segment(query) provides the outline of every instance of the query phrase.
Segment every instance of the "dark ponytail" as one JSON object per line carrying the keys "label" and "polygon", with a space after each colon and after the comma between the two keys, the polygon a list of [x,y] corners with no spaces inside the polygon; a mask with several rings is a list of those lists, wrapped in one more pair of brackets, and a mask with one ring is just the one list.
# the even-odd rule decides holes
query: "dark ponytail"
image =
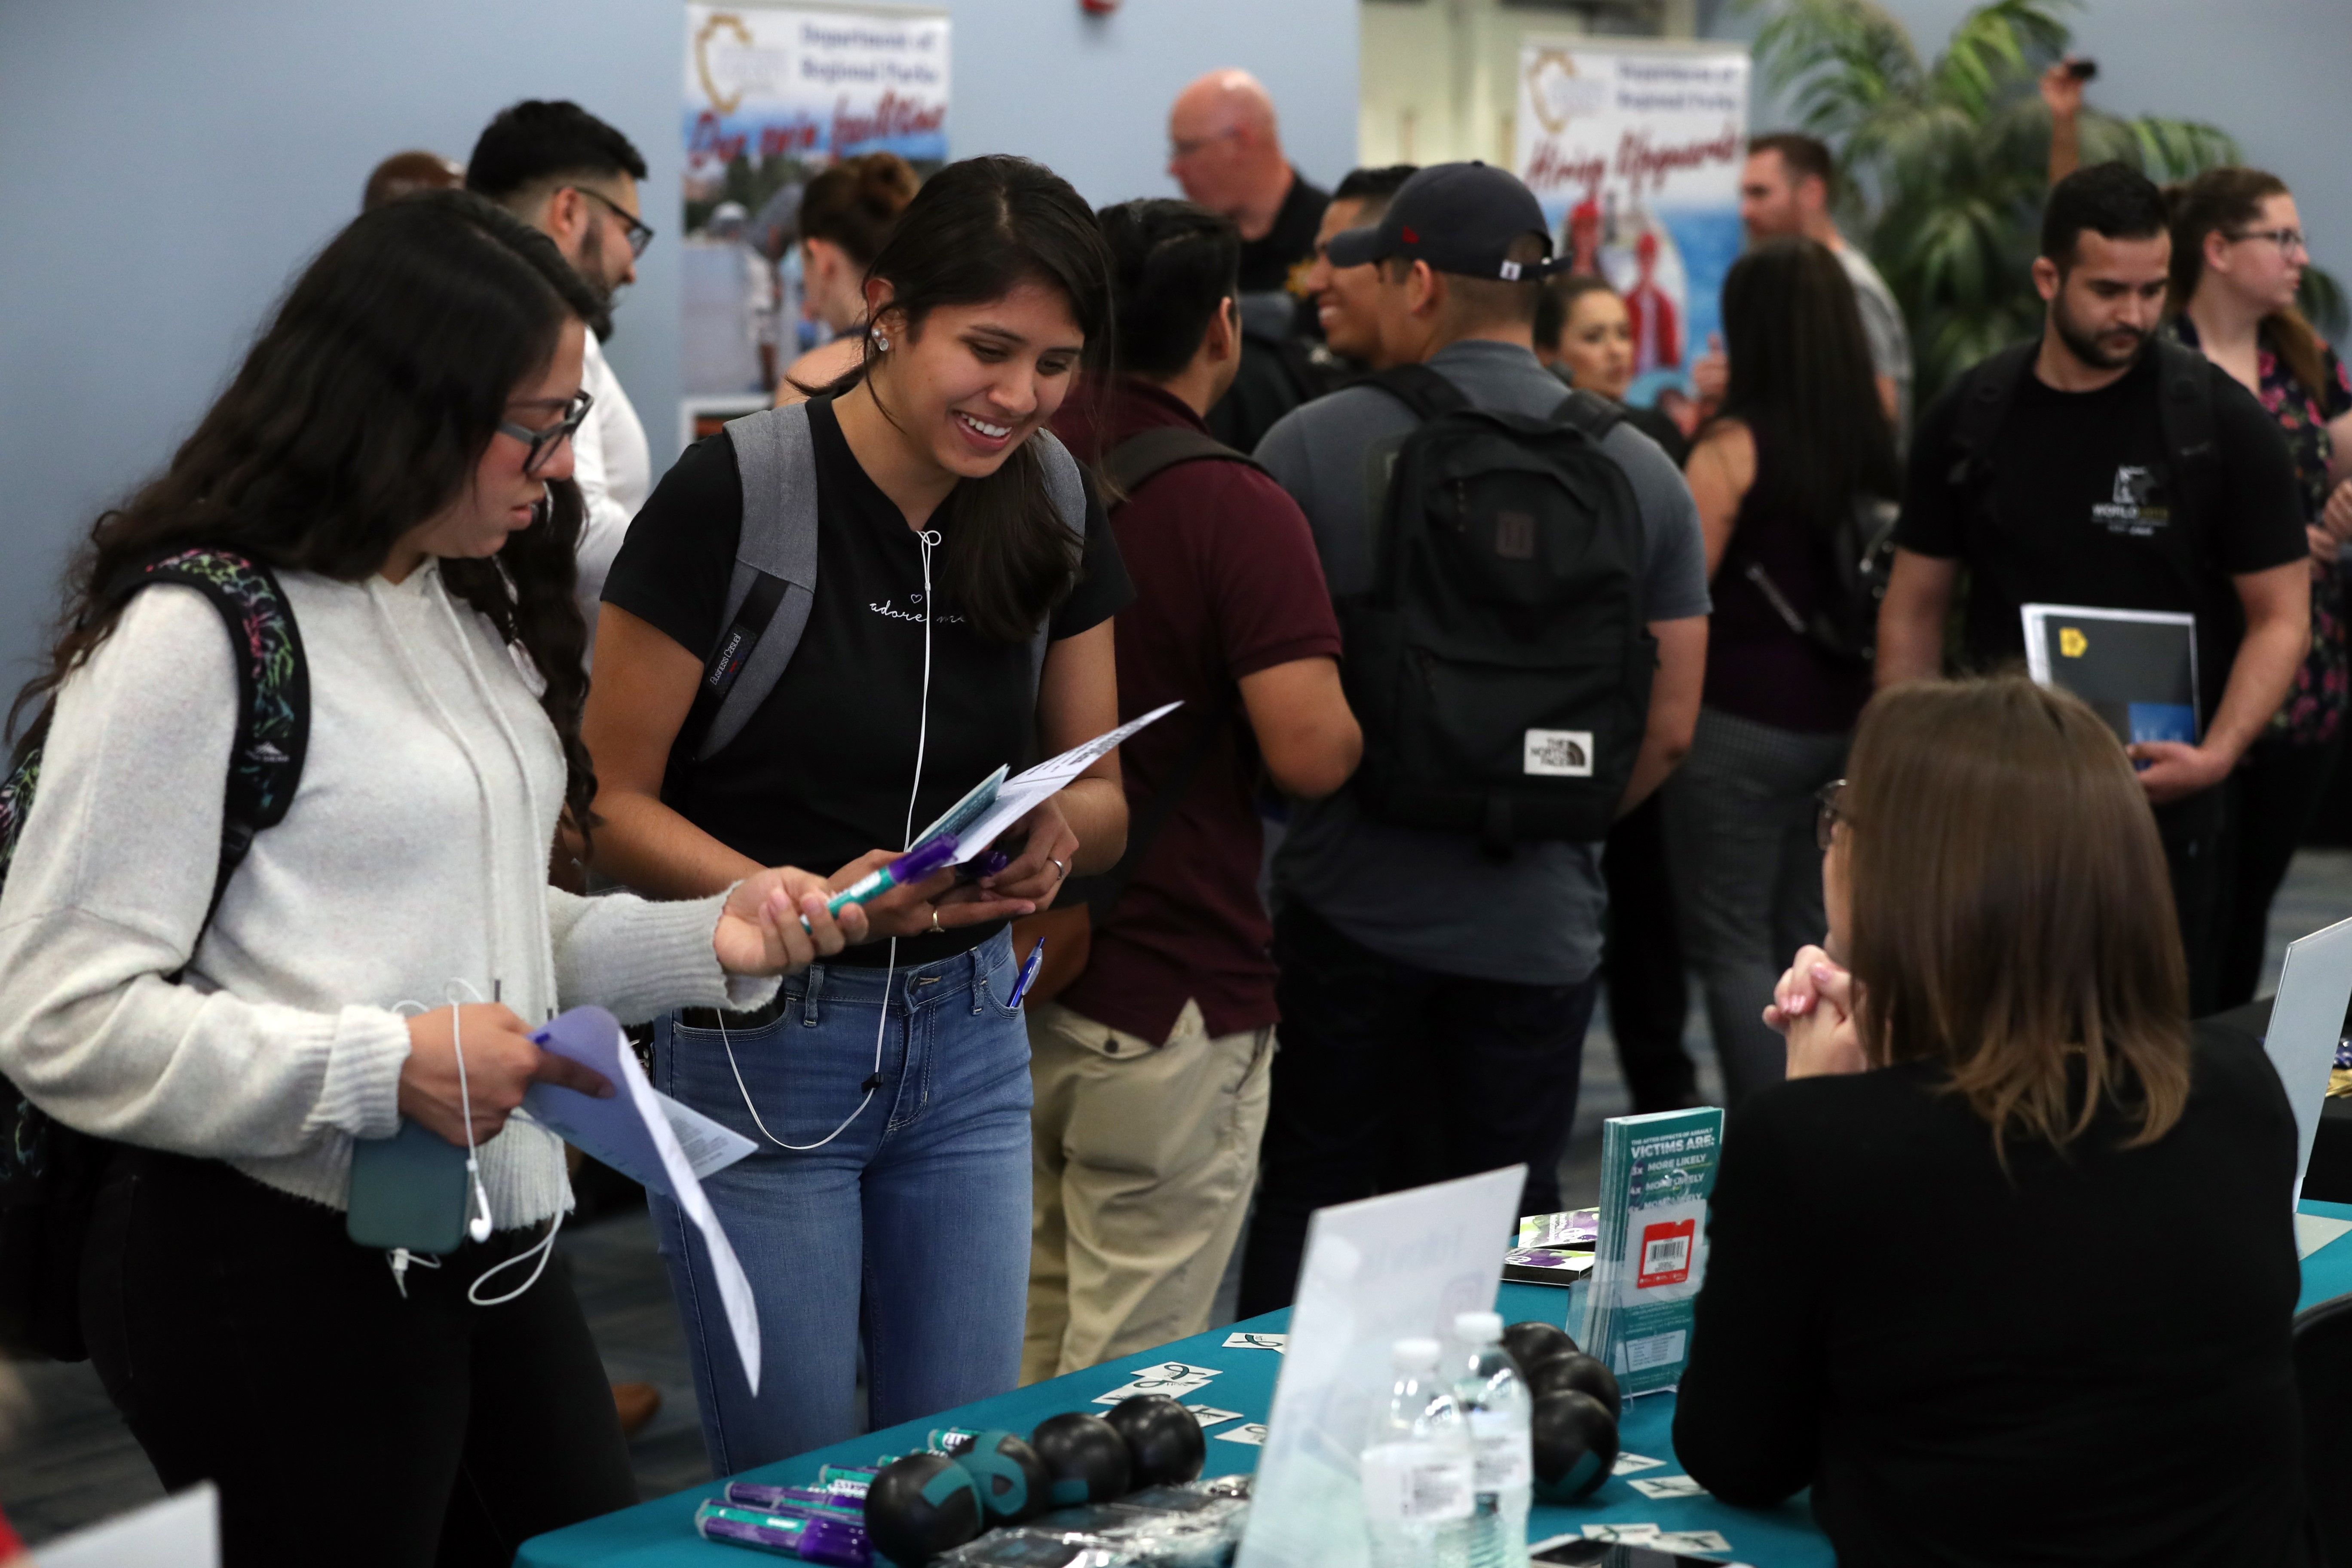
{"label": "dark ponytail", "polygon": [[[98,519],[68,573],[67,603],[46,668],[18,693],[9,726],[50,695],[112,632],[123,602],[110,591],[133,568],[175,549],[204,546],[238,552],[273,567],[357,582],[379,571],[398,540],[463,495],[516,387],[550,363],[566,320],[592,318],[598,302],[547,237],[478,195],[446,190],[413,195],[362,214],[330,242],[294,284],[231,383],[159,477]],[[573,598],[576,544],[584,513],[577,486],[568,479],[551,484],[552,505],[490,559],[442,561],[443,582],[528,654],[545,683],[541,703],[562,740],[569,771],[564,799],[577,823],[586,825],[594,791],[592,763],[578,733],[586,689],[584,624]]]}
{"label": "dark ponytail", "polygon": [[[2171,252],[2168,307],[2175,314],[2185,310],[2203,279],[2205,237],[2217,230],[2226,234],[2259,220],[2263,202],[2273,196],[2292,195],[2286,184],[2274,174],[2237,165],[2207,169],[2192,178],[2164,189],[2170,217]],[[2261,332],[2310,397],[2326,396],[2326,372],[2319,337],[2300,312],[2291,307],[2264,316]]]}
{"label": "dark ponytail", "polygon": [[[1039,284],[1061,295],[1086,340],[1075,397],[1103,382],[1111,360],[1114,328],[1109,256],[1094,213],[1068,183],[1037,163],[1004,154],[951,163],[929,177],[901,216],[866,274],[892,285],[890,310],[902,313],[913,335],[934,309],[997,300],[1024,283]],[[1015,448],[992,476],[960,481],[945,508],[956,542],[945,557],[941,592],[976,630],[995,641],[1024,644],[1075,585],[1081,547],[1052,503],[1037,445],[1048,437],[1041,431]],[[863,381],[877,352],[871,334],[864,342],[865,361],[827,389],[838,395]]]}
{"label": "dark ponytail", "polygon": [[804,189],[797,218],[797,232],[802,239],[818,238],[837,246],[858,267],[870,266],[903,211],[917,194],[920,184],[910,163],[894,153],[879,152],[844,159],[814,176]]}

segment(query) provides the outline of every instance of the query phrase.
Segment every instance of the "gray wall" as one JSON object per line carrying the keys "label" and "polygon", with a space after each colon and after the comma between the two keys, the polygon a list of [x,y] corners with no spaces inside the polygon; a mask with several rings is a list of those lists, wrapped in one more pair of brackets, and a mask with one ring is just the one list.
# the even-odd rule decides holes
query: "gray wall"
{"label": "gray wall", "polygon": [[[81,0],[0,6],[0,684],[12,690],[42,641],[64,555],[98,510],[163,463],[207,404],[292,272],[355,210],[364,174],[389,151],[420,144],[462,158],[491,111],[526,96],[572,97],[624,129],[653,164],[646,211],[662,232],[619,310],[611,357],[645,417],[659,467],[674,454],[677,351],[676,245],[684,8],[674,0],[406,0],[391,5],[325,6],[289,0]],[[1186,79],[1218,65],[1256,70],[1277,97],[1295,163],[1327,183],[1353,163],[1357,115],[1356,0],[1136,0],[1109,19],[1084,18],[1076,0],[947,0],[954,17],[950,135],[954,153],[1018,152],[1055,165],[1095,202],[1174,192],[1163,171],[1166,103]]]}
{"label": "gray wall", "polygon": [[[2315,259],[2343,279],[2352,280],[2352,190],[2340,176],[2343,151],[2352,144],[2352,96],[2343,88],[2347,47],[2352,47],[2352,8],[2342,0],[2090,0],[2074,18],[2074,52],[2096,60],[2101,69],[2089,92],[2094,106],[2121,115],[2154,114],[2215,123],[2237,138],[2248,163],[2276,173],[2293,187]],[[1957,22],[1972,8],[1967,0],[1881,0],[1908,27],[1922,56],[1933,59]],[[1712,37],[1750,37],[1754,18],[1733,16],[1722,0],[1709,0],[1702,14],[1702,32]],[[1790,124],[1790,118],[1759,103],[1755,119],[1759,131]]]}

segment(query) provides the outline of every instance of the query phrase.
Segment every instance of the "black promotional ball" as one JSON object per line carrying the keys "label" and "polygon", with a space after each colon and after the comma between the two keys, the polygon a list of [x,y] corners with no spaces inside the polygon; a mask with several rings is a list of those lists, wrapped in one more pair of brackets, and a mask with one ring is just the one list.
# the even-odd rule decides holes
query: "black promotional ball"
{"label": "black promotional ball", "polygon": [[972,1475],[977,1484],[985,1520],[989,1526],[1016,1522],[1043,1510],[1047,1505],[1052,1481],[1046,1467],[1028,1442],[1010,1431],[996,1429],[978,1433],[971,1446],[957,1456],[955,1461]]}
{"label": "black promotional ball", "polygon": [[1539,1395],[1534,1402],[1530,1415],[1535,1496],[1545,1501],[1561,1505],[1593,1493],[1610,1476],[1619,1450],[1618,1426],[1607,1408],[1589,1394],[1575,1390]]}
{"label": "black promotional ball", "polygon": [[1529,1321],[1513,1324],[1507,1328],[1502,1338],[1505,1349],[1523,1371],[1530,1369],[1539,1362],[1559,1354],[1577,1352],[1578,1347],[1572,1338],[1560,1327],[1545,1322]]}
{"label": "black promotional ball", "polygon": [[1048,1501],[1056,1508],[1115,1500],[1129,1491],[1134,1464],[1119,1431],[1100,1416],[1086,1412],[1071,1412],[1048,1418],[1035,1428],[1029,1441],[1050,1479]]}
{"label": "black promotional ball", "polygon": [[1528,1371],[1527,1381],[1532,1395],[1571,1391],[1585,1393],[1602,1405],[1613,1421],[1622,1415],[1622,1394],[1616,1379],[1606,1364],[1591,1356],[1575,1351],[1548,1358]]}
{"label": "black promotional ball", "polygon": [[1106,1418],[1125,1442],[1132,1461],[1131,1483],[1136,1489],[1189,1481],[1198,1477],[1206,1460],[1205,1437],[1195,1416],[1175,1399],[1160,1394],[1138,1394],[1113,1405]]}
{"label": "black promotional ball", "polygon": [[869,1484],[864,1507],[865,1526],[874,1548],[905,1568],[913,1568],[978,1536],[984,1525],[982,1496],[976,1478],[953,1459],[938,1454],[913,1454],[900,1458],[883,1468]]}

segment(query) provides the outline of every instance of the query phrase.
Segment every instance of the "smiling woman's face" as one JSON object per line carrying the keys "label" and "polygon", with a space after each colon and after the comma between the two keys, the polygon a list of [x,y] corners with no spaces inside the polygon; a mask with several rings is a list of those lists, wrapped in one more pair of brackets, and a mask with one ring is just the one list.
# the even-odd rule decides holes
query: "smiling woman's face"
{"label": "smiling woman's face", "polygon": [[1079,366],[1086,340],[1062,293],[1047,286],[1025,281],[996,300],[971,305],[942,305],[932,310],[910,335],[904,316],[884,306],[876,323],[891,346],[876,369],[877,397],[907,437],[942,469],[960,478],[982,478],[994,472],[1015,447],[1051,419],[1067,395]]}

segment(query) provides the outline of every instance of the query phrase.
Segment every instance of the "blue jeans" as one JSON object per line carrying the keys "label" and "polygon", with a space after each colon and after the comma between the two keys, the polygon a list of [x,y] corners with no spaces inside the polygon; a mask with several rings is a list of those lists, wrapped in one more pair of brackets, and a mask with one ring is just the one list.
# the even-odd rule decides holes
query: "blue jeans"
{"label": "blue jeans", "polygon": [[[1019,1377],[1030,1247],[1032,1093],[1024,1015],[1007,1005],[1018,969],[1003,931],[971,952],[894,974],[885,991],[883,969],[821,964],[785,984],[774,1022],[727,1032],[740,1089],[718,1030],[688,1026],[673,1013],[656,1025],[656,1087],[757,1142],[759,1151],[706,1181],[704,1188],[749,1278],[759,1310],[762,1361],[759,1394],[751,1394],[730,1335],[700,1235],[673,1202],[654,1199],[657,1232],[682,1316],[713,1473],[728,1475],[857,1435],[856,1377],[861,1333],[867,1357],[870,1428],[895,1425],[1014,1388]],[[762,1133],[746,1107],[745,1091],[775,1140],[806,1146],[849,1124],[820,1149],[789,1152]],[[871,1102],[852,1119],[870,1076],[878,1079]],[[874,1056],[887,1000],[877,1074]]]}

